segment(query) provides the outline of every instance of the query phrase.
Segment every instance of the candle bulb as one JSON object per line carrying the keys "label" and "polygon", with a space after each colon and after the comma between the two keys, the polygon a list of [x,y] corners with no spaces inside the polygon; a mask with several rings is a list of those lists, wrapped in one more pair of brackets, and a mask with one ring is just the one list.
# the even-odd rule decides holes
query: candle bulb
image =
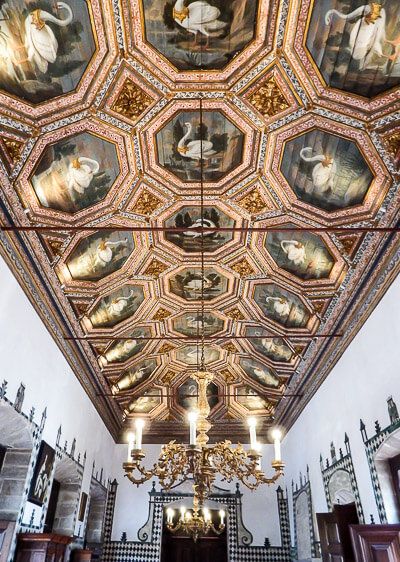
{"label": "candle bulb", "polygon": [[135,438],[134,433],[130,432],[128,434],[128,445],[127,462],[131,462],[131,453],[134,448],[135,440]]}
{"label": "candle bulb", "polygon": [[137,450],[141,450],[142,446],[142,436],[144,425],[145,425],[144,420],[138,418],[135,421],[136,434],[135,447],[133,447]]}
{"label": "candle bulb", "polygon": [[275,429],[272,433],[272,437],[274,441],[275,461],[281,461],[281,439],[282,435],[280,430],[279,429]]}
{"label": "candle bulb", "polygon": [[250,417],[252,418],[248,418],[247,422],[249,427],[250,437],[250,448],[255,451],[257,441],[256,436],[256,425],[257,423],[255,417]]}
{"label": "candle bulb", "polygon": [[193,411],[188,413],[188,418],[190,426],[190,445],[196,445],[197,424],[196,424],[198,416],[197,412]]}
{"label": "candle bulb", "polygon": [[184,506],[183,506],[180,508],[181,520],[184,520],[186,510]]}
{"label": "candle bulb", "polygon": [[221,509],[219,512],[220,519],[221,523],[220,523],[222,527],[224,525],[225,511]]}
{"label": "candle bulb", "polygon": [[172,508],[168,508],[167,511],[167,522],[168,524],[172,524],[173,523],[174,511]]}

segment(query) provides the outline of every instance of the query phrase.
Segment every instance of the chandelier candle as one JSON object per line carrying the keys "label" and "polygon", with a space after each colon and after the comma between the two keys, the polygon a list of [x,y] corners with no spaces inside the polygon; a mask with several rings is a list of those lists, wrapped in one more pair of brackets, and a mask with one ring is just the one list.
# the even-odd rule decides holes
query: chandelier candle
{"label": "chandelier candle", "polygon": [[135,438],[134,433],[130,432],[129,434],[128,432],[128,449],[127,462],[130,462],[131,458],[131,454],[133,449],[134,449]]}
{"label": "chandelier candle", "polygon": [[275,461],[281,461],[281,439],[282,435],[280,430],[279,429],[275,429],[272,433],[272,438],[274,439]]}
{"label": "chandelier candle", "polygon": [[145,425],[144,420],[140,419],[136,419],[135,424],[136,432],[136,436],[134,448],[136,450],[141,450],[142,448],[142,437],[144,425]]}
{"label": "chandelier candle", "polygon": [[256,430],[257,421],[254,417],[250,417],[247,421],[249,427],[250,437],[250,446],[251,450],[256,450],[257,445]]}
{"label": "chandelier candle", "polygon": [[196,444],[197,424],[198,415],[197,412],[193,411],[188,414],[189,425],[190,431],[190,445],[195,446]]}
{"label": "chandelier candle", "polygon": [[220,520],[221,521],[220,525],[223,526],[224,526],[225,511],[221,509],[219,512]]}

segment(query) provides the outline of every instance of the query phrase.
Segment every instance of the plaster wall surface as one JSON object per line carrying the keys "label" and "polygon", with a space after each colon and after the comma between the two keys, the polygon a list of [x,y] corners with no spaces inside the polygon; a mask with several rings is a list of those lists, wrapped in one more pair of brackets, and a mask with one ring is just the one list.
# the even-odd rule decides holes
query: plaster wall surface
{"label": "plaster wall surface", "polygon": [[[327,508],[319,460],[321,453],[324,460],[330,457],[330,442],[334,443],[338,456],[340,447],[345,455],[344,437],[346,432],[349,437],[353,462],[366,523],[370,523],[370,515],[379,524],[379,519],[364,446],[360,431],[360,418],[364,421],[369,438],[375,433],[374,426],[375,420],[379,420],[382,428],[390,424],[386,399],[391,395],[400,408],[400,380],[399,375],[400,353],[400,329],[398,321],[400,313],[400,278],[397,278],[358,334],[286,436],[283,443],[283,457],[286,463],[286,486],[291,490],[291,481],[298,482],[300,471],[305,476],[307,464],[309,469],[314,508],[316,512],[326,512]],[[292,505],[291,499],[289,503],[291,509]]]}
{"label": "plaster wall surface", "polygon": [[[67,440],[69,452],[74,437],[76,439],[76,456],[80,451],[81,459],[86,451],[87,457],[82,486],[83,491],[89,492],[93,460],[100,473],[101,467],[105,478],[111,476],[111,469],[114,441],[73,372],[26,296],[4,262],[0,257],[0,345],[1,367],[0,382],[4,379],[8,382],[7,391],[7,398],[13,401],[21,382],[25,385],[24,412],[29,413],[31,406],[35,408],[35,421],[39,424],[43,410],[47,408],[47,417],[42,438],[54,448],[59,427],[62,426],[61,447]],[[33,507],[27,504],[23,520],[29,520]],[[36,507],[36,523],[41,510]]]}

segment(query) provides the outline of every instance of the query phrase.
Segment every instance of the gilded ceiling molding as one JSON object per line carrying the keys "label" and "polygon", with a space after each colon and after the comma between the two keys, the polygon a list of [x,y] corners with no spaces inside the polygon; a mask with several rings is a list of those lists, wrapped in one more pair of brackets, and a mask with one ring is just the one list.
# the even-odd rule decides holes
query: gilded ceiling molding
{"label": "gilded ceiling molding", "polygon": [[168,266],[162,262],[156,259],[152,259],[151,261],[146,267],[144,271],[144,275],[148,275],[157,278],[166,270],[170,266]]}
{"label": "gilded ceiling molding", "polygon": [[243,259],[235,263],[230,266],[232,270],[233,270],[241,276],[239,277],[247,277],[255,273],[255,271],[246,258],[243,258]]}

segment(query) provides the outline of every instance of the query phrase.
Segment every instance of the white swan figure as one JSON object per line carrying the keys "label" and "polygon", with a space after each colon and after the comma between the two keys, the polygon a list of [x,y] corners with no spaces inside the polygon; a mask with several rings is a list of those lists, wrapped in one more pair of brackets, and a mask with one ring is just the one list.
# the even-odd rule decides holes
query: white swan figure
{"label": "white swan figure", "polygon": [[184,288],[185,290],[190,291],[196,293],[201,292],[202,288],[207,289],[211,288],[213,286],[213,282],[209,279],[206,277],[204,277],[202,282],[202,279],[193,279],[184,284]]}
{"label": "white swan figure", "polygon": [[197,317],[192,316],[188,316],[187,319],[187,326],[191,328],[200,329],[201,331],[202,327],[202,319]]}
{"label": "white swan figure", "polygon": [[277,383],[274,377],[268,373],[264,372],[265,371],[257,367],[253,367],[253,372],[256,377],[265,384],[268,385],[273,386],[277,386]]}
{"label": "white swan figure", "polygon": [[314,167],[312,173],[313,185],[315,189],[323,193],[333,189],[334,182],[337,171],[337,165],[334,159],[323,154],[312,156],[310,156],[310,151],[312,154],[312,147],[305,147],[300,152],[300,157],[307,162],[319,162]]}
{"label": "white swan figure", "polygon": [[349,43],[349,49],[354,60],[360,61],[360,69],[368,67],[374,55],[383,56],[382,48],[386,38],[385,28],[386,24],[386,14],[385,10],[381,4],[376,2],[372,2],[359,7],[349,14],[344,14],[334,9],[330,10],[326,13],[325,20],[326,25],[330,25],[333,16],[346,20],[357,20],[354,24],[350,34]]}
{"label": "white swan figure", "polygon": [[84,194],[86,188],[88,188],[93,179],[94,175],[98,172],[100,167],[98,162],[90,158],[82,157],[77,157],[69,165],[67,175],[68,188],[76,192],[81,195]]}
{"label": "white swan figure", "polygon": [[301,242],[294,240],[283,240],[280,244],[282,249],[287,256],[289,261],[291,261],[296,265],[300,265],[304,263],[306,254],[305,247]]}
{"label": "white swan figure", "polygon": [[217,228],[215,224],[211,220],[198,218],[191,226],[187,227],[194,230],[183,231],[184,236],[195,238],[199,237],[203,235],[205,237],[210,236],[214,236],[215,232],[207,232],[203,233],[194,231],[195,229],[204,228]]}
{"label": "white swan figure", "polygon": [[277,351],[277,347],[273,340],[269,338],[262,338],[261,341],[261,343],[263,347],[266,351],[270,353],[274,353]]}
{"label": "white swan figure", "polygon": [[33,10],[25,19],[25,44],[28,54],[28,60],[34,62],[41,73],[46,73],[48,68],[48,64],[56,62],[58,47],[58,43],[53,31],[45,22],[53,23],[60,27],[64,27],[70,24],[73,19],[73,13],[69,5],[64,2],[59,1],[55,6],[59,9],[64,9],[67,13],[67,17],[64,19],[57,18],[48,12],[40,9]]}
{"label": "white swan figure", "polygon": [[133,296],[135,291],[131,290],[129,295],[126,297],[122,297],[122,296],[114,299],[107,305],[107,309],[110,315],[113,316],[117,316],[121,314],[127,306],[130,299],[135,298],[137,298]]}
{"label": "white swan figure", "polygon": [[103,268],[109,264],[112,260],[115,252],[120,248],[126,248],[128,243],[128,238],[124,238],[126,239],[114,242],[110,241],[102,241],[99,243],[95,252],[94,263],[95,261],[95,267],[99,267]]}
{"label": "white swan figure", "polygon": [[136,339],[130,339],[124,341],[121,348],[122,353],[128,354],[129,353],[136,347],[138,342],[137,341]]}
{"label": "white swan figure", "polygon": [[185,123],[187,130],[186,134],[181,138],[177,146],[177,150],[183,157],[199,161],[208,159],[217,152],[213,149],[213,143],[209,141],[203,140],[194,140],[186,143],[187,138],[190,136],[192,129],[191,123]]}
{"label": "white swan figure", "polygon": [[265,301],[267,305],[269,301],[273,303],[273,307],[276,313],[281,317],[288,316],[290,312],[290,306],[289,302],[285,299],[281,297],[274,297],[268,296],[265,300]]}
{"label": "white swan figure", "polygon": [[218,19],[221,13],[217,7],[212,6],[205,1],[201,0],[193,2],[185,7],[185,0],[177,0],[173,9],[173,18],[176,23],[191,33],[197,38],[198,33],[206,36],[207,40],[206,47],[208,46],[209,36],[217,34],[223,30],[228,24]]}

